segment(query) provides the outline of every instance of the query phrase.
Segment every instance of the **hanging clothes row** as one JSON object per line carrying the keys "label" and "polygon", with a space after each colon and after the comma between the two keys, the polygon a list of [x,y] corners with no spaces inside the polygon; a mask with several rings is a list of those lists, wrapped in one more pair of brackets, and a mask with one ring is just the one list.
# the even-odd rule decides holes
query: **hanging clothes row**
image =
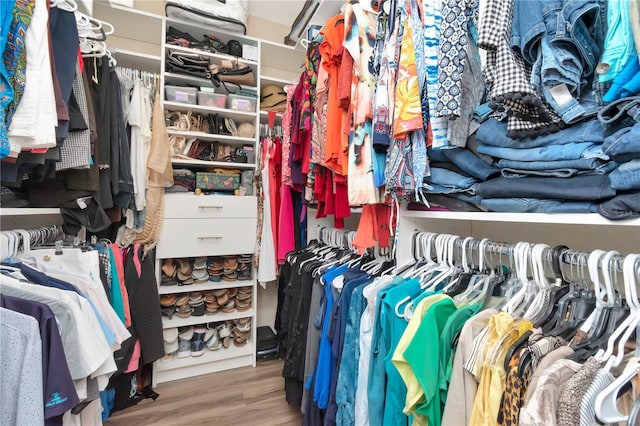
{"label": "hanging clothes row", "polygon": [[630,340],[639,324],[637,286],[640,281],[640,254],[621,256],[616,252],[597,250],[589,253],[525,242],[508,244],[442,234],[416,233],[413,237],[413,260],[406,265],[387,266],[382,259],[368,262],[351,251],[329,247],[326,243],[314,242],[308,248],[290,253],[280,275],[277,325],[281,343],[287,401],[303,410],[306,424],[371,425],[427,424],[432,425],[502,425],[581,424],[612,423],[628,420],[632,404],[640,404],[635,393],[624,386],[640,369]]}
{"label": "hanging clothes row", "polygon": [[[107,36],[115,31],[109,23],[86,16],[73,8],[73,2],[44,0],[26,1],[2,1],[2,15],[6,21],[2,46],[8,79],[3,86],[2,121],[0,127],[1,157],[2,205],[6,207],[58,207],[62,209],[64,233],[74,236],[82,226],[92,233],[105,232],[101,235],[114,241],[118,224],[124,217],[133,237],[142,231],[146,216],[156,219],[157,203],[149,215],[145,215],[147,188],[159,185],[150,183],[150,169],[162,172],[171,168],[167,142],[163,136],[164,120],[160,121],[156,130],[157,140],[152,144],[152,116],[154,95],[157,90],[157,77],[143,72],[116,69],[116,62],[106,45]],[[151,150],[155,152],[154,161],[148,162]]]}
{"label": "hanging clothes row", "polygon": [[[596,213],[613,220],[637,218],[640,211],[640,180],[636,179],[640,151],[632,141],[637,133],[638,121],[633,112],[638,102],[640,67],[637,56],[640,30],[636,24],[640,11],[635,3],[589,0],[584,7],[589,13],[575,14],[571,1],[558,1],[547,15],[533,10],[527,2],[492,0],[438,3],[417,0],[349,1],[338,14],[327,19],[317,36],[306,45],[305,68],[296,84],[284,86],[287,97],[282,123],[282,183],[303,195],[303,202],[317,205],[317,218],[334,215],[338,229],[352,206],[390,202],[390,198],[417,202],[417,207],[461,211],[572,213]],[[560,46],[553,45],[557,25],[567,29],[568,44]],[[557,58],[568,58],[583,65],[565,67]],[[529,22],[547,30],[528,33]],[[571,75],[558,81],[554,75]]]}
{"label": "hanging clothes row", "polygon": [[[11,254],[0,267],[0,332],[3,363],[0,367],[1,396],[3,403],[0,410],[3,420],[10,424],[79,424],[92,425],[101,424],[111,411],[125,408],[147,397],[157,397],[150,387],[150,364],[164,356],[162,328],[152,257],[143,258],[141,245],[137,244],[123,250],[114,244],[103,242],[77,247],[64,247],[60,240],[51,248],[40,246],[40,235],[52,230],[44,228],[30,231],[19,230],[2,232],[2,252]],[[37,235],[33,245],[24,244],[21,251],[12,251],[12,247],[5,247],[5,236],[20,235]]]}

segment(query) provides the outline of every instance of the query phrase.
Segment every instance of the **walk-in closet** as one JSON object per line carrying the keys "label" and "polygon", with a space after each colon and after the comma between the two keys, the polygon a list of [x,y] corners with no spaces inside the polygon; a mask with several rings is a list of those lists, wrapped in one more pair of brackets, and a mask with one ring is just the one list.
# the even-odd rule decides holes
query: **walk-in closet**
{"label": "walk-in closet", "polygon": [[638,0],[5,0],[0,12],[0,425],[140,425],[503,426],[640,425],[640,12]]}

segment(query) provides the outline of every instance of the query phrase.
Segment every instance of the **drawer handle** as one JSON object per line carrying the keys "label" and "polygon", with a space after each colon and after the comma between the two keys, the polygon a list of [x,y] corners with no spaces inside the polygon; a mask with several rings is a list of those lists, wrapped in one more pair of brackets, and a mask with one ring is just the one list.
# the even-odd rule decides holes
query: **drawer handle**
{"label": "drawer handle", "polygon": [[212,239],[219,240],[223,238],[222,236],[204,236],[200,237],[196,237],[200,240],[205,240]]}
{"label": "drawer handle", "polygon": [[201,205],[197,207],[201,209],[221,209],[224,207],[222,206],[217,205],[205,206]]}

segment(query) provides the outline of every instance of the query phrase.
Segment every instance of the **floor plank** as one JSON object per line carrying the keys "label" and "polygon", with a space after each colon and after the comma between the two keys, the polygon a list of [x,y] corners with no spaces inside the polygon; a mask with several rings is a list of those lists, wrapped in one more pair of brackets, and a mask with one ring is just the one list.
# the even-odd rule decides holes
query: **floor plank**
{"label": "floor plank", "polygon": [[105,422],[105,426],[143,426],[148,425],[179,426],[190,425],[243,426],[253,424],[264,426],[286,426],[302,424],[302,417],[298,409],[290,407],[285,399],[283,379],[281,375],[283,361],[277,360],[258,363],[256,368],[246,367],[207,375],[160,384],[154,390],[161,395],[156,401],[146,400],[136,406],[114,414]]}

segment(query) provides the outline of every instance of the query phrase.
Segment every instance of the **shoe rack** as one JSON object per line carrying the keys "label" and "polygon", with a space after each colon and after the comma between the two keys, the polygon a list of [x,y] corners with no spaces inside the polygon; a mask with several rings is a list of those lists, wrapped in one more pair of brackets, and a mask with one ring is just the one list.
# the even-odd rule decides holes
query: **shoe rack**
{"label": "shoe rack", "polygon": [[[164,220],[156,252],[158,289],[161,297],[166,356],[154,364],[153,377],[154,384],[245,366],[256,366],[256,283],[253,262],[257,229],[257,199],[254,192],[215,192],[197,195],[197,192],[165,193]],[[172,52],[199,58],[211,64],[221,65],[223,60],[231,59],[241,65],[250,67],[256,78],[256,87],[241,87],[256,92],[255,106],[258,102],[259,61],[235,57],[209,49],[203,43],[212,35],[223,44],[235,40],[259,51],[259,41],[239,35],[229,34],[183,21],[164,18],[164,29],[161,50],[163,71],[161,75],[162,99],[170,140],[184,142],[184,150],[180,153],[174,152],[173,169],[188,169],[193,172],[222,172],[254,175],[256,168],[259,114],[256,106],[252,107],[250,102],[238,105],[228,100],[234,96],[222,86],[216,88],[211,80],[175,71],[167,71],[168,58]],[[204,145],[211,143],[211,157],[205,160],[188,157],[189,149],[197,140]],[[200,42],[178,45],[166,40],[171,27],[189,35]],[[252,127],[256,130],[253,136],[245,130]],[[237,86],[227,85],[233,90]]]}
{"label": "shoe rack", "polygon": [[[160,383],[245,366],[255,366],[256,284],[253,255],[255,248],[257,221],[257,198],[250,196],[233,196],[165,194],[164,221],[156,252],[158,290],[161,298],[166,357],[154,365],[153,382]],[[227,346],[219,346],[210,342],[214,350],[198,347],[215,337],[211,334],[223,324],[231,331],[215,335],[224,342],[227,337]],[[195,355],[178,354],[176,343],[186,345],[185,339],[190,335]],[[235,340],[238,321],[243,323],[240,333],[243,337]]]}

